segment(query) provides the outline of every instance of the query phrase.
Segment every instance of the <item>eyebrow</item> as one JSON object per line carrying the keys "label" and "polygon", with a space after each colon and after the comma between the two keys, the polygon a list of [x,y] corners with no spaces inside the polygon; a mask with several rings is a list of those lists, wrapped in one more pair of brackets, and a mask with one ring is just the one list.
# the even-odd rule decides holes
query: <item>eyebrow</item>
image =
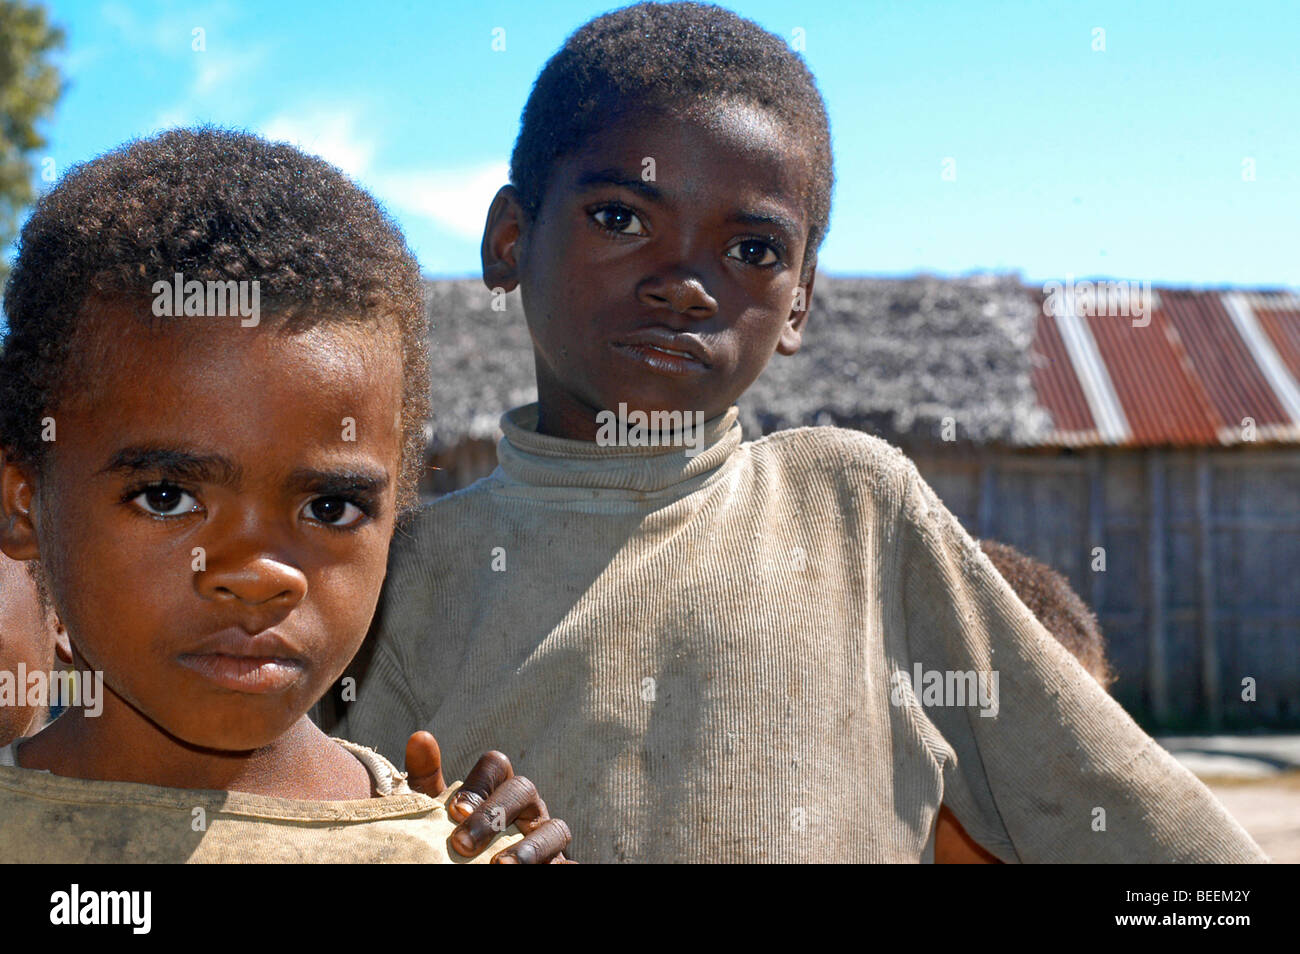
{"label": "eyebrow", "polygon": [[752,226],[771,226],[785,231],[792,237],[801,234],[802,227],[792,219],[776,213],[747,211],[740,211],[728,217],[728,221],[733,223]]}
{"label": "eyebrow", "polygon": [[[117,451],[99,473],[154,473],[168,478],[195,483],[206,483],[238,489],[244,470],[227,457],[197,453],[182,447],[160,446],[130,446]],[[287,486],[296,491],[309,491],[325,495],[338,495],[351,493],[381,494],[392,482],[387,472],[363,467],[344,467],[339,469],[297,468],[289,475]]]}
{"label": "eyebrow", "polygon": [[293,490],[313,492],[328,496],[352,494],[381,494],[389,486],[390,478],[387,472],[370,470],[366,468],[348,468],[337,470],[322,470],[311,468],[300,468],[293,471],[289,478],[288,484]]}
{"label": "eyebrow", "polygon": [[242,469],[227,457],[195,453],[183,447],[138,445],[123,448],[114,453],[108,462],[98,473],[103,474],[120,473],[125,474],[158,473],[175,479],[237,487],[242,479]]}
{"label": "eyebrow", "polygon": [[661,200],[664,194],[658,187],[637,177],[628,175],[617,169],[609,168],[608,169],[586,172],[577,179],[577,186],[584,189],[596,185],[613,185],[631,190],[654,200]]}

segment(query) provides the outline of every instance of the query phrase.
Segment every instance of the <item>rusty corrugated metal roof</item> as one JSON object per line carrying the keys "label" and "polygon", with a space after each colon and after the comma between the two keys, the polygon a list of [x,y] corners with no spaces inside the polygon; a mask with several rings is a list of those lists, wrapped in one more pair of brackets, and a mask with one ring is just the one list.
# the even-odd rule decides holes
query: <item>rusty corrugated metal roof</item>
{"label": "rusty corrugated metal roof", "polygon": [[1035,360],[1031,379],[1040,403],[1050,411],[1055,427],[1055,433],[1063,442],[1073,444],[1096,444],[1100,438],[1087,400],[1055,321],[1040,311],[1038,317],[1034,344]]}
{"label": "rusty corrugated metal roof", "polygon": [[1289,372],[1295,379],[1300,380],[1300,306],[1287,308],[1282,302],[1278,307],[1256,307],[1255,312],[1260,324],[1278,352]]}
{"label": "rusty corrugated metal roof", "polygon": [[1300,297],[1287,293],[1255,293],[1156,289],[1145,316],[1098,314],[1070,298],[1068,306],[1043,307],[1038,318],[1034,348],[1040,359],[1032,379],[1039,402],[1053,416],[1054,430],[1043,443],[1060,446],[1198,446],[1256,441],[1300,443]]}

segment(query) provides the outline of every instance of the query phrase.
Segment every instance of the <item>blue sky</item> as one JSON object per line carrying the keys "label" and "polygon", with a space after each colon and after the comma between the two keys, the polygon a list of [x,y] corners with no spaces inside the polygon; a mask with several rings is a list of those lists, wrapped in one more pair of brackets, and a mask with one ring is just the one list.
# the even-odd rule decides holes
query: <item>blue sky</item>
{"label": "blue sky", "polygon": [[[1299,4],[1285,0],[1238,5],[1212,0],[1169,2],[884,2],[735,0],[727,5],[789,40],[799,35],[830,110],[839,183],[820,268],[835,275],[1017,271],[1033,283],[1073,275],[1195,285],[1300,286],[1296,228],[1300,209]],[[173,125],[206,122],[243,127],[295,143],[340,165],[380,198],[402,225],[427,275],[476,275],[480,232],[489,197],[505,179],[506,162],[532,79],[570,31],[610,6],[597,2],[374,2],[190,3],[57,0],[50,10],[69,35],[61,61],[71,85],[46,130],[56,171],[132,138]],[[492,50],[494,28],[504,28],[505,50]],[[202,29],[205,50],[194,51],[195,29]]]}

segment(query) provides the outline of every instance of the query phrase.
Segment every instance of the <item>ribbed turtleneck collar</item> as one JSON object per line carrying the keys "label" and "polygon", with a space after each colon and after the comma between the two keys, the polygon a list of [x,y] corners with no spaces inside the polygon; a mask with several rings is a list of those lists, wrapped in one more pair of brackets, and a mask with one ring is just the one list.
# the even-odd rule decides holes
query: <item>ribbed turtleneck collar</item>
{"label": "ribbed turtleneck collar", "polygon": [[499,422],[504,435],[498,446],[498,462],[503,472],[515,481],[536,486],[594,488],[656,493],[697,479],[721,467],[743,442],[737,406],[704,423],[702,450],[690,457],[684,447],[657,447],[601,446],[597,443],[537,434],[538,405],[534,403],[508,411]]}

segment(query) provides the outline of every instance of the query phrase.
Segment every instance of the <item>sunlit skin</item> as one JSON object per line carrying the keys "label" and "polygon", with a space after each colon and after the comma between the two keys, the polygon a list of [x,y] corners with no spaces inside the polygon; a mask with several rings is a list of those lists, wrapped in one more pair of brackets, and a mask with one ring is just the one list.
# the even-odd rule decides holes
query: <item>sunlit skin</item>
{"label": "sunlit skin", "polygon": [[[482,250],[485,283],[491,288],[520,289],[534,349],[542,434],[595,441],[599,412],[626,403],[630,410],[702,412],[707,420],[725,412],[757,378],[774,354],[792,355],[798,350],[808,308],[797,309],[795,290],[802,285],[805,306],[811,303],[815,267],[803,277],[809,224],[804,197],[811,167],[805,147],[786,127],[761,108],[712,102],[707,114],[684,112],[670,116],[633,111],[631,117],[612,123],[555,166],[535,221],[527,218],[512,186],[500,189],[489,212]],[[693,336],[696,355],[667,354],[646,342],[649,334],[676,351],[686,346],[672,336]],[[646,158],[654,158],[654,182],[643,181]]]}
{"label": "sunlit skin", "polygon": [[935,830],[935,856],[934,860],[936,864],[1001,864],[1000,860],[977,843],[964,829],[946,805],[941,805],[936,821]]}
{"label": "sunlit skin", "polygon": [[[25,563],[13,560],[0,553],[0,671],[9,672],[16,681],[22,664],[28,674],[38,671],[49,674],[56,665],[56,654],[67,656],[67,637],[41,606],[36,586],[27,571]],[[21,704],[0,706],[0,745],[5,745],[17,738],[33,734],[45,725],[48,707],[25,705],[30,700],[25,692],[17,701]]]}
{"label": "sunlit skin", "polygon": [[[106,691],[102,715],[91,719],[75,708],[18,749],[21,766],[75,777],[323,800],[369,798],[372,784],[363,764],[327,738],[304,716],[357,651],[377,603],[393,524],[400,445],[401,360],[396,332],[325,325],[294,335],[215,319],[188,319],[153,332],[120,318],[111,333],[98,333],[96,365],[56,412],[57,436],[41,474],[8,462],[3,473],[2,549],[13,559],[42,559],[79,668],[101,670]],[[354,440],[344,440],[345,417],[355,420]],[[205,568],[195,571],[195,548],[202,548]],[[225,642],[213,646],[211,636],[225,631]]]}

